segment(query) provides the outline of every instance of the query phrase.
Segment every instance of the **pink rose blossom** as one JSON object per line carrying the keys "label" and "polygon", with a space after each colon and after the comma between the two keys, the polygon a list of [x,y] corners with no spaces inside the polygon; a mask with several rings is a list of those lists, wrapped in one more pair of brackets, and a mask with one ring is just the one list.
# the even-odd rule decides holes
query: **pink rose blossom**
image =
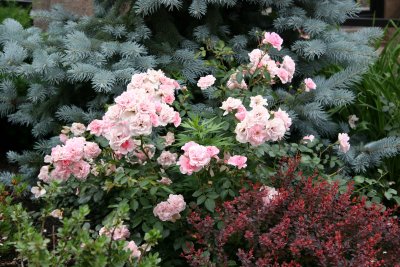
{"label": "pink rose blossom", "polygon": [[213,75],[208,75],[204,77],[202,77],[200,78],[197,84],[197,86],[204,90],[210,87],[215,83],[216,79]]}
{"label": "pink rose blossom", "polygon": [[179,127],[179,126],[181,123],[181,118],[179,113],[177,112],[175,112],[174,117],[172,123],[173,123],[175,127]]}
{"label": "pink rose blossom", "polygon": [[158,157],[157,161],[163,168],[168,167],[176,164],[177,156],[177,154],[176,153],[172,153],[168,151],[163,151],[159,157]]}
{"label": "pink rose blossom", "polygon": [[31,188],[31,192],[34,196],[35,198],[39,198],[44,195],[45,195],[46,191],[44,188],[40,188],[40,187],[35,186]]}
{"label": "pink rose blossom", "polygon": [[241,169],[247,167],[246,160],[247,162],[247,157],[238,155],[234,155],[229,158],[227,162],[230,166],[231,165],[238,167],[238,169]]}
{"label": "pink rose blossom", "polygon": [[355,129],[356,127],[356,122],[360,119],[355,115],[350,115],[348,118],[348,122],[351,129]]}
{"label": "pink rose blossom", "polygon": [[313,142],[314,138],[315,139],[314,135],[306,135],[308,136],[304,136],[303,139],[304,141],[308,141]]}
{"label": "pink rose blossom", "polygon": [[158,204],[157,205],[153,210],[153,214],[161,220],[164,221],[169,221],[174,222],[181,217],[179,213],[186,209],[186,204],[182,195],[176,195],[170,194],[168,199]]}
{"label": "pink rose blossom", "polygon": [[263,44],[270,44],[279,51],[280,51],[282,47],[283,40],[279,35],[274,32],[266,32],[262,41]]}
{"label": "pink rose blossom", "polygon": [[278,76],[282,83],[283,84],[284,84],[288,83],[290,78],[289,75],[288,71],[282,68],[279,68],[277,72],[277,76]]}
{"label": "pink rose blossom", "polygon": [[88,125],[87,130],[89,130],[91,134],[98,136],[102,135],[103,127],[104,124],[102,120],[94,120]]}
{"label": "pink rose blossom", "polygon": [[174,133],[170,132],[167,132],[166,136],[161,137],[165,139],[164,145],[167,146],[165,147],[172,145],[175,141]]}
{"label": "pink rose blossom", "polygon": [[131,257],[138,258],[140,258],[141,254],[141,252],[134,241],[130,241],[130,243],[129,241],[125,247],[125,250],[127,250],[131,251]]}
{"label": "pink rose blossom", "polygon": [[278,111],[276,111],[272,114],[274,114],[274,118],[280,118],[284,123],[284,124],[286,131],[288,131],[292,123],[292,119],[289,116],[287,112],[282,110],[279,107]]}
{"label": "pink rose blossom", "polygon": [[49,166],[42,166],[39,173],[38,178],[43,181],[45,182],[49,182],[50,181],[49,170]]}
{"label": "pink rose blossom", "polygon": [[72,123],[72,127],[71,125],[70,130],[75,136],[79,136],[81,135],[85,132],[86,128],[84,124],[80,123]]}
{"label": "pink rose blossom", "polygon": [[59,137],[61,143],[65,144],[66,142],[69,138],[66,134],[60,134]]}
{"label": "pink rose blossom", "polygon": [[272,141],[276,141],[280,140],[284,137],[286,130],[284,121],[280,118],[274,118],[267,123],[266,128],[266,135],[268,140]]}
{"label": "pink rose blossom", "polygon": [[260,68],[261,68],[267,65],[267,63],[270,59],[269,55],[263,51],[259,49],[254,49],[253,51],[248,54],[251,64],[252,70],[249,72],[254,73],[255,69]]}
{"label": "pink rose blossom", "polygon": [[177,164],[178,165],[180,166],[180,172],[183,174],[191,175],[194,172],[200,171],[201,167],[199,168],[200,167],[190,165],[190,160],[187,156],[181,155]]}
{"label": "pink rose blossom", "polygon": [[267,195],[262,198],[263,200],[264,205],[267,206],[279,195],[279,193],[275,188],[266,186],[264,186],[259,189],[262,191],[267,191]]}
{"label": "pink rose blossom", "polygon": [[90,164],[85,161],[78,161],[80,162],[76,162],[72,167],[72,174],[78,179],[82,180],[86,179],[90,172]]}
{"label": "pink rose blossom", "polygon": [[264,126],[259,124],[255,124],[255,125],[249,128],[248,131],[248,141],[251,145],[256,146],[260,145],[266,141],[267,136],[267,132]]}
{"label": "pink rose blossom", "polygon": [[243,78],[240,84],[237,81],[236,77],[237,73],[233,73],[230,77],[230,78],[227,82],[226,86],[230,89],[247,89],[247,85],[244,79]]}
{"label": "pink rose blossom", "polygon": [[177,164],[180,168],[181,173],[191,175],[193,172],[197,172],[210,163],[212,157],[217,158],[217,154],[219,153],[219,149],[214,146],[202,146],[192,141],[185,144],[181,149],[186,152],[182,155],[181,155]]}
{"label": "pink rose blossom", "polygon": [[260,106],[268,106],[267,100],[262,97],[261,95],[256,95],[258,96],[250,97],[251,104],[250,102],[250,107],[255,108],[253,107]]}
{"label": "pink rose blossom", "polygon": [[92,159],[97,157],[101,152],[101,150],[97,144],[93,142],[87,142],[84,147],[84,155],[85,159]]}
{"label": "pink rose blossom", "polygon": [[113,240],[124,240],[130,236],[130,233],[126,225],[121,225],[114,228],[110,229],[106,227],[102,227],[99,232],[99,235],[104,235],[111,238],[111,235]]}
{"label": "pink rose blossom", "polygon": [[304,81],[305,86],[305,90],[306,92],[310,92],[310,90],[314,90],[316,89],[316,85],[312,79],[310,78],[306,78]]}
{"label": "pink rose blossom", "polygon": [[207,146],[207,152],[210,157],[214,157],[217,156],[220,151],[217,147],[213,146]]}
{"label": "pink rose blossom", "polygon": [[168,185],[172,184],[172,180],[167,177],[162,177],[161,180],[157,180],[158,183],[159,181],[159,183],[164,185]]}
{"label": "pink rose blossom", "polygon": [[222,105],[220,108],[225,111],[223,114],[224,116],[228,114],[230,112],[237,109],[241,106],[242,106],[242,101],[239,99],[234,98],[230,97],[228,99],[223,102],[222,101]]}
{"label": "pink rose blossom", "polygon": [[338,136],[339,146],[339,150],[343,152],[343,153],[347,153],[348,152],[350,148],[350,144],[349,141],[350,139],[347,133],[339,133]]}

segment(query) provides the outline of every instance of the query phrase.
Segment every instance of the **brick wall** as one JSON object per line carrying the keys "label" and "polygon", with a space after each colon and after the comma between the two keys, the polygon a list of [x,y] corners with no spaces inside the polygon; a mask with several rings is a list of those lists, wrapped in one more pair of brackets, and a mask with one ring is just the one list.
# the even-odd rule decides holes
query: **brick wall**
{"label": "brick wall", "polygon": [[65,7],[64,8],[73,12],[76,14],[81,15],[87,15],[89,16],[93,14],[93,0],[33,0],[33,9],[49,9],[52,5],[57,4],[61,4]]}

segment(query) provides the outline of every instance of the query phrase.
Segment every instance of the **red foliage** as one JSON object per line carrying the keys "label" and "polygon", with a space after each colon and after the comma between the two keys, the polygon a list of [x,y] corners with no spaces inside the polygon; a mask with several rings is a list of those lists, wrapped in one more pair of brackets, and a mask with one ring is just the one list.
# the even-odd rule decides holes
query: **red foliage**
{"label": "red foliage", "polygon": [[279,194],[266,205],[263,200],[268,191],[256,186],[249,190],[243,189],[234,200],[225,202],[217,211],[218,216],[214,219],[209,216],[201,216],[199,212],[192,212],[187,220],[193,227],[194,245],[190,245],[188,250],[181,254],[192,266],[228,266],[228,261],[234,261],[242,266],[400,266],[400,229],[398,220],[391,215],[391,211],[383,211],[377,206],[367,207],[364,202],[351,197],[352,190],[350,186],[345,194],[339,194],[337,184],[332,185],[315,177],[305,177],[297,171],[298,159],[288,159],[275,179],[283,187],[279,188]]}

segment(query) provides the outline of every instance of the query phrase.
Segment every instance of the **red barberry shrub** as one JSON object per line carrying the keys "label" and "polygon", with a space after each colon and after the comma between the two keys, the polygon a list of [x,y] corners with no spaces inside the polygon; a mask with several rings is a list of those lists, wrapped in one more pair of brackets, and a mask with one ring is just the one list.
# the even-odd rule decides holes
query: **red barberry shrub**
{"label": "red barberry shrub", "polygon": [[181,254],[191,266],[356,266],[397,266],[400,262],[400,229],[398,219],[392,216],[392,211],[388,210],[384,211],[378,206],[367,207],[364,200],[353,198],[351,185],[345,194],[339,194],[338,185],[329,183],[316,177],[305,177],[296,168],[299,160],[289,159],[275,178],[276,183],[286,186],[279,188],[277,192],[272,189],[258,185],[240,191],[240,195],[231,201],[226,201],[217,210],[217,216],[213,218],[202,211],[194,211],[188,216],[188,221],[192,228],[193,243],[188,244],[188,249]]}

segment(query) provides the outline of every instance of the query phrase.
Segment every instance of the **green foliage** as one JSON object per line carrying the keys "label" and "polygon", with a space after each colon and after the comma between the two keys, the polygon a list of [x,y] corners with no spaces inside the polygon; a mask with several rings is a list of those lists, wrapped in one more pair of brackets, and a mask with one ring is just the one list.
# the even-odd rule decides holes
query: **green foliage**
{"label": "green foliage", "polygon": [[[28,212],[21,203],[14,203],[20,197],[16,193],[23,184],[13,187],[11,194],[4,194],[10,190],[0,185],[1,204],[0,208],[1,220],[0,224],[2,243],[0,253],[1,257],[8,254],[12,257],[16,257],[18,264],[33,266],[75,266],[126,266],[135,266],[142,267],[159,266],[160,259],[157,253],[147,253],[145,248],[139,260],[130,256],[130,252],[125,247],[127,241],[117,240],[112,240],[108,237],[99,235],[92,229],[88,219],[90,211],[86,204],[71,212],[69,217],[58,220],[50,216],[46,207],[35,213]],[[152,229],[144,236],[145,247],[149,248],[156,245],[161,237],[160,232],[156,229]],[[118,218],[124,218],[123,211],[120,206],[116,210]]]}
{"label": "green foliage", "polygon": [[[395,149],[399,144],[396,138],[400,136],[400,92],[397,87],[400,82],[400,47],[399,42],[400,34],[400,30],[395,24],[391,24],[386,30],[387,35],[391,37],[388,40],[384,39],[377,43],[376,48],[382,47],[379,57],[376,61],[363,76],[362,80],[358,82],[354,92],[357,94],[355,105],[348,106],[340,112],[341,117],[346,121],[348,116],[355,114],[359,119],[357,126],[354,130],[354,138],[359,140],[363,143],[368,143],[368,141],[381,139],[383,140],[365,145],[365,151],[378,146],[389,149]],[[399,189],[400,178],[399,174],[400,158],[397,156],[392,158],[383,160],[384,163],[382,167],[387,175],[382,179],[387,183],[395,183],[394,187]],[[390,142],[385,142],[387,136],[391,136]],[[378,158],[379,161],[384,158]]]}
{"label": "green foliage", "polygon": [[20,6],[18,6],[15,2],[11,1],[5,2],[3,1],[0,5],[0,23],[4,21],[6,18],[10,18],[14,19],[20,23],[24,27],[28,27],[32,25],[32,21],[29,15],[30,9],[31,8],[24,8]]}

